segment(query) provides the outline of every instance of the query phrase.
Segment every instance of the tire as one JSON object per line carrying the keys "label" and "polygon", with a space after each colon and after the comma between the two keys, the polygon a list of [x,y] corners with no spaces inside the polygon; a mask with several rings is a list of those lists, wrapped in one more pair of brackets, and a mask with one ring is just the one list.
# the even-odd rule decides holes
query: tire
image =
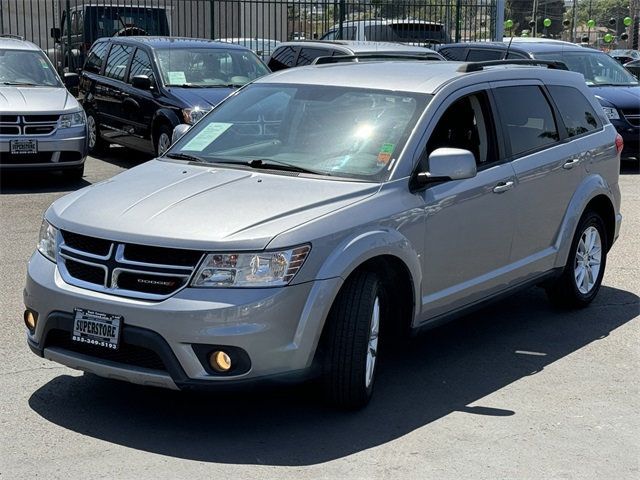
{"label": "tire", "polygon": [[[608,240],[603,219],[599,214],[593,211],[588,211],[582,216],[572,242],[567,263],[560,278],[546,289],[548,297],[553,305],[563,308],[583,308],[590,304],[596,296],[600,288],[606,265]],[[588,267],[583,266],[587,258]]]}
{"label": "tire", "polygon": [[78,181],[82,180],[84,173],[84,163],[79,167],[73,168],[63,170],[62,173],[65,179],[71,181]]}
{"label": "tire", "polygon": [[157,130],[156,134],[154,137],[154,146],[155,152],[157,157],[161,156],[171,144],[172,130],[168,125],[162,124]]}
{"label": "tire", "polygon": [[101,138],[99,126],[96,114],[93,110],[86,110],[87,124],[87,132],[88,154],[93,155],[104,152],[108,144]]}
{"label": "tire", "polygon": [[326,325],[322,375],[322,387],[325,397],[329,403],[340,408],[355,409],[365,406],[372,396],[376,372],[379,334],[386,303],[385,293],[377,274],[361,270],[347,280],[331,308]]}

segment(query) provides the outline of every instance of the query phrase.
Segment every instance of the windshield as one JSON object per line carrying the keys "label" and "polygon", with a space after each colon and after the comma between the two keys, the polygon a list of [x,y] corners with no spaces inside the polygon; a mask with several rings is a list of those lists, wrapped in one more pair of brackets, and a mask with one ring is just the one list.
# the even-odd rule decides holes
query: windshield
{"label": "windshield", "polygon": [[134,26],[140,28],[149,35],[169,35],[169,30],[165,10],[160,8],[147,8],[116,6],[108,6],[104,7],[88,7],[87,14],[91,20],[88,25],[95,37],[109,36],[113,36],[124,28]]}
{"label": "windshield", "polygon": [[625,86],[638,85],[638,81],[614,59],[603,53],[585,49],[584,52],[575,51],[565,52],[541,53],[534,54],[536,58],[548,60],[556,60],[564,62],[570,70],[583,74],[587,84],[591,86]]}
{"label": "windshield", "polygon": [[62,86],[59,79],[47,57],[41,51],[21,50],[0,50],[0,85],[32,86],[51,87],[58,87]]}
{"label": "windshield", "polygon": [[157,50],[156,54],[162,78],[166,86],[195,87],[228,86],[241,86],[269,73],[267,68],[254,53],[246,50],[227,50],[220,48],[174,48]]}
{"label": "windshield", "polygon": [[409,136],[417,120],[431,97],[420,94],[316,85],[291,85],[253,84],[225,101],[204,118],[176,143],[167,156],[198,158],[206,162],[229,162],[241,164],[259,163],[286,165],[298,171],[305,170],[320,174],[371,181],[380,181],[386,178]]}

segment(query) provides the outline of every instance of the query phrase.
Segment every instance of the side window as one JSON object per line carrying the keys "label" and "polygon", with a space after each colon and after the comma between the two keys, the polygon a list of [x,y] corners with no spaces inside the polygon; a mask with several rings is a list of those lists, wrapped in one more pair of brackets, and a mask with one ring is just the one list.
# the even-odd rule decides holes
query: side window
{"label": "side window", "polygon": [[289,68],[293,66],[295,59],[297,50],[296,47],[290,46],[284,46],[276,50],[269,61],[268,67],[274,72],[283,69]]}
{"label": "side window", "polygon": [[117,80],[124,80],[126,69],[133,47],[125,45],[113,44],[107,60],[104,75]]}
{"label": "side window", "polygon": [[443,55],[447,60],[456,61],[464,61],[466,56],[466,48],[458,48],[452,47],[454,48],[443,48],[439,50],[439,53]]}
{"label": "side window", "polygon": [[527,55],[517,52],[510,51],[507,56],[507,59],[529,59],[529,57]]}
{"label": "side window", "polygon": [[482,168],[495,162],[499,159],[496,144],[495,129],[492,121],[492,117],[487,94],[483,91],[466,96],[454,102],[443,114],[430,137],[426,150],[427,156],[438,148],[458,148],[468,150],[474,154],[478,168]]}
{"label": "side window", "polygon": [[588,101],[580,91],[572,87],[551,85],[547,87],[551,95],[557,106],[568,133],[569,137],[577,136],[592,131],[599,129],[601,125],[597,115]]}
{"label": "side window", "polygon": [[108,46],[108,42],[96,42],[93,46],[88,56],[84,66],[84,70],[93,73],[100,73],[107,52]]}
{"label": "side window", "polygon": [[521,86],[499,87],[494,90],[494,94],[505,132],[505,136],[510,145],[512,155],[517,156],[553,144],[559,140],[558,130],[551,107],[541,89],[537,86]]}
{"label": "side window", "polygon": [[296,62],[296,66],[303,66],[310,65],[316,58],[320,57],[331,56],[331,51],[326,49],[310,48],[305,48],[301,49]]}
{"label": "side window", "polygon": [[357,31],[356,27],[351,27],[343,26],[343,33],[341,37],[339,29],[333,29],[328,32],[322,36],[320,40],[355,40]]}
{"label": "side window", "polygon": [[486,61],[497,60],[502,59],[505,52],[500,50],[489,49],[481,48],[470,48],[466,61]]}
{"label": "side window", "polygon": [[77,34],[78,28],[78,18],[77,13],[75,10],[71,15],[71,33],[73,34]]}
{"label": "side window", "polygon": [[152,85],[153,85],[155,81],[152,66],[148,55],[145,51],[141,49],[137,49],[132,61],[129,74],[129,83],[131,83],[131,79],[135,76],[140,75],[144,75],[148,76],[151,81]]}

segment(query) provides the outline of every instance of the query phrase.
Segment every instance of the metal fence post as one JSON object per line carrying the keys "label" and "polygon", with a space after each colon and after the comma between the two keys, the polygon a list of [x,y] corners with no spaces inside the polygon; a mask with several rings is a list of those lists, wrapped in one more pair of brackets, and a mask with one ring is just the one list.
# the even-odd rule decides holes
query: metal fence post
{"label": "metal fence post", "polygon": [[497,0],[496,4],[495,21],[495,36],[494,40],[498,42],[502,42],[504,35],[504,24],[505,4],[505,0]]}
{"label": "metal fence post", "polygon": [[66,17],[67,43],[67,62],[68,71],[72,72],[72,65],[73,57],[72,59],[71,30],[71,19],[70,0],[66,0]]}
{"label": "metal fence post", "polygon": [[214,14],[215,16],[214,7],[214,0],[209,0],[210,8],[210,36],[211,40],[216,38],[214,31]]}
{"label": "metal fence post", "polygon": [[456,0],[456,7],[455,26],[456,30],[455,37],[455,43],[457,43],[461,41],[460,31],[461,21],[461,0]]}
{"label": "metal fence post", "polygon": [[344,39],[343,32],[344,24],[346,13],[346,4],[345,0],[340,0],[339,25],[339,37],[340,39]]}

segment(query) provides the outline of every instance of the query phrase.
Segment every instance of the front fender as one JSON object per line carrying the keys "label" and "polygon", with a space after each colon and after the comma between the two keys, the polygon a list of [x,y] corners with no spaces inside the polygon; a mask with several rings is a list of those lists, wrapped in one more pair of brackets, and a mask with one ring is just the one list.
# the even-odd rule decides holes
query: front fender
{"label": "front fender", "polygon": [[421,302],[420,290],[422,282],[422,273],[419,255],[407,238],[398,231],[391,228],[382,228],[371,231],[364,231],[352,234],[341,242],[326,258],[317,275],[317,279],[327,279],[339,277],[344,280],[359,266],[367,261],[380,256],[390,256],[395,257],[404,263],[411,277],[413,289],[414,305],[415,303],[414,317],[419,313]]}
{"label": "front fender", "polygon": [[617,214],[619,202],[615,199],[615,192],[605,179],[601,175],[592,174],[585,178],[581,185],[577,188],[570,202],[568,207],[556,240],[556,248],[558,252],[555,265],[556,267],[563,268],[566,264],[574,235],[579,222],[589,202],[596,197],[600,195],[606,196],[609,200],[614,209],[614,213]]}
{"label": "front fender", "polygon": [[166,122],[170,124],[174,129],[178,124],[182,123],[180,119],[175,112],[170,109],[166,108],[161,108],[156,111],[153,116],[152,123],[154,127],[160,122]]}

